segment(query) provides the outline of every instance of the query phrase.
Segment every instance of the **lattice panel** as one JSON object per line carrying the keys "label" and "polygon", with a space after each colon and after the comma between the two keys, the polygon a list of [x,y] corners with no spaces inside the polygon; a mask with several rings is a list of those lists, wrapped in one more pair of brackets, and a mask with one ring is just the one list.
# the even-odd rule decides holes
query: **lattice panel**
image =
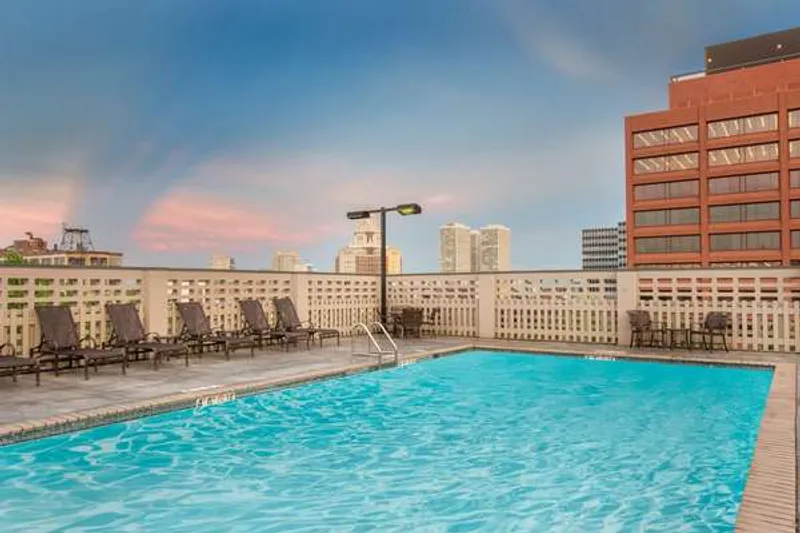
{"label": "lattice panel", "polygon": [[370,323],[379,319],[379,279],[375,276],[363,276],[339,274],[309,274],[305,279],[308,317],[300,316],[303,321],[307,318],[318,326],[339,329],[341,333],[346,335],[350,333],[352,327],[359,322]]}
{"label": "lattice panel", "polygon": [[618,338],[617,327],[617,279],[615,273],[541,272],[495,275],[494,299],[495,313],[495,337],[506,339],[599,343],[616,343]]}
{"label": "lattice panel", "polygon": [[292,296],[292,273],[216,271],[202,270],[204,271],[166,271],[166,277],[163,281],[167,297],[166,301],[167,333],[171,335],[179,334],[182,326],[175,302],[196,301],[201,302],[212,326],[229,331],[241,330],[244,326],[238,301],[245,299],[256,299],[261,301],[271,325],[278,320],[271,300],[277,297]]}
{"label": "lattice panel", "polygon": [[133,269],[79,269],[57,268],[1,267],[0,272],[0,344],[10,341],[20,355],[28,355],[32,347],[39,344],[41,335],[34,309],[35,305],[69,305],[82,336],[91,336],[99,342],[106,341],[112,332],[105,312],[105,303],[132,302],[139,305],[144,297],[142,284],[144,272]]}
{"label": "lattice panel", "polygon": [[388,305],[393,308],[412,307],[423,308],[426,318],[435,309],[439,309],[439,317],[433,329],[438,335],[451,335],[472,337],[478,335],[478,274],[446,274],[442,275],[420,275],[392,276],[388,283]]}

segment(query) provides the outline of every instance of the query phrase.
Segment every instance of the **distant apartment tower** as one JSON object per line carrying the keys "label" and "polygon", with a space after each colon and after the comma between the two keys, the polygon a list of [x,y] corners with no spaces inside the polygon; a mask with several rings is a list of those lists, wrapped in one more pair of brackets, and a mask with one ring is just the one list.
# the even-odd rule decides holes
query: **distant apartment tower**
{"label": "distant apartment tower", "polygon": [[[380,252],[381,234],[377,216],[366,219],[357,220],[351,244],[339,251],[335,260],[335,271],[339,273],[347,273],[369,275],[380,275],[381,267]],[[387,245],[386,272],[390,275],[402,273],[402,253],[396,248]]]}
{"label": "distant apartment tower", "polygon": [[510,248],[511,230],[507,227],[500,225],[489,225],[480,229],[480,271],[511,271]]}
{"label": "distant apartment tower", "polygon": [[310,269],[303,261],[298,251],[278,251],[274,253],[272,260],[271,270],[276,271],[288,272],[307,271]]}
{"label": "distant apartment tower", "polygon": [[445,225],[440,228],[440,270],[443,272],[471,272],[473,265],[473,238],[469,226],[454,222]]}
{"label": "distant apartment tower", "polygon": [[611,270],[626,267],[626,222],[620,222],[615,226],[582,229],[581,237],[582,257],[582,269],[587,270]]}
{"label": "distant apartment tower", "polygon": [[481,234],[479,230],[470,230],[470,242],[471,252],[470,257],[470,272],[476,272],[480,271],[481,257]]}
{"label": "distant apartment tower", "polygon": [[236,270],[235,259],[230,256],[219,254],[214,254],[211,258],[211,268],[217,270]]}
{"label": "distant apartment tower", "polygon": [[631,116],[625,118],[627,221],[629,267],[681,267],[786,266],[800,264],[800,28],[706,47],[704,71],[673,77],[668,85],[669,109]]}

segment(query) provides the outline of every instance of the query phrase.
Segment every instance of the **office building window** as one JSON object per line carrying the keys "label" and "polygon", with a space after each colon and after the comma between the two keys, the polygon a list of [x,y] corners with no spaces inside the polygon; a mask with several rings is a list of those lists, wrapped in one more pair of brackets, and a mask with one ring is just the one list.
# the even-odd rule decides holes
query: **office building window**
{"label": "office building window", "polygon": [[679,209],[653,210],[636,212],[634,216],[635,220],[636,227],[657,226],[674,225],[699,224],[699,208],[681,208]]}
{"label": "office building window", "polygon": [[667,172],[694,169],[698,168],[698,152],[694,152],[667,156],[661,156],[649,158],[634,159],[634,173],[637,175],[661,172]]}
{"label": "office building window", "polygon": [[699,196],[699,180],[686,180],[682,181],[642,185],[638,185],[634,187],[634,197],[636,201],[640,201],[670,199],[690,197],[695,197]]}
{"label": "office building window", "polygon": [[713,195],[775,190],[779,189],[779,174],[776,172],[764,173],[713,178],[709,180],[709,194]]}
{"label": "office building window", "polygon": [[698,139],[698,126],[695,124],[684,126],[654,130],[643,132],[638,132],[633,135],[633,142],[634,148],[644,148],[656,146],[674,145],[697,141]]}
{"label": "office building window", "polygon": [[796,218],[800,218],[800,200],[792,200],[790,203],[790,217],[794,219]]}
{"label": "office building window", "polygon": [[796,230],[792,230],[794,231],[791,231],[791,248],[796,249],[800,248],[800,231]]}
{"label": "office building window", "polygon": [[748,233],[712,234],[710,237],[710,246],[712,251],[758,250],[776,250],[780,249],[780,232],[753,232]]}
{"label": "office building window", "polygon": [[789,110],[789,128],[800,128],[800,109]]}
{"label": "office building window", "polygon": [[790,187],[793,188],[800,188],[800,169],[790,170]]}
{"label": "office building window", "polygon": [[800,158],[800,140],[794,140],[789,142],[789,146],[790,158]]}
{"label": "office building window", "polygon": [[721,166],[764,161],[772,161],[778,159],[778,143],[769,143],[767,144],[753,145],[741,147],[712,150],[708,151],[708,162],[709,166]]}
{"label": "office building window", "polygon": [[713,206],[709,208],[709,223],[717,223],[746,222],[764,220],[776,220],[780,218],[780,211],[779,202],[764,202],[762,203],[756,203],[718,206]]}
{"label": "office building window", "polygon": [[777,113],[766,114],[711,122],[708,125],[708,136],[710,139],[719,138],[724,138],[763,132],[774,131],[778,130],[778,118]]}
{"label": "office building window", "polygon": [[669,253],[691,253],[700,251],[700,235],[691,235],[687,236],[648,237],[635,238],[635,248],[637,253],[642,254]]}

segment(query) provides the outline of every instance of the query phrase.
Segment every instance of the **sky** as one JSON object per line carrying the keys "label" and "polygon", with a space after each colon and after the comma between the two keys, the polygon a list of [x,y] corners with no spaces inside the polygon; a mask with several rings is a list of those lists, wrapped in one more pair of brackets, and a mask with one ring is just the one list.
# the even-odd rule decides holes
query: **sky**
{"label": "sky", "polygon": [[275,250],[297,250],[320,271],[332,271],[335,252],[349,241],[353,226],[344,216],[350,209],[410,202],[423,204],[422,216],[389,216],[389,242],[402,250],[407,273],[438,270],[438,228],[454,220],[476,227],[496,223],[511,227],[513,269],[579,268],[581,227],[615,224],[624,213],[624,115],[666,108],[669,76],[703,68],[704,46],[800,25],[797,0],[543,1],[477,0],[0,0],[0,246],[29,232],[57,242],[62,222],[90,228],[96,249],[124,251],[126,266],[207,267],[213,253],[235,256],[238,268],[265,268]]}

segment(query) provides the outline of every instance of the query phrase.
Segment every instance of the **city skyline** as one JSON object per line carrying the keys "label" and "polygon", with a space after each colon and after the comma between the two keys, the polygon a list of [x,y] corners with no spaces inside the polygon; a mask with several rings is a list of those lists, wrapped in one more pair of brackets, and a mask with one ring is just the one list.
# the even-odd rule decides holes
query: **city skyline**
{"label": "city skyline", "polygon": [[[274,250],[296,249],[313,265],[327,265],[350,233],[344,212],[366,206],[417,201],[424,206],[423,216],[389,220],[389,239],[403,251],[405,272],[437,270],[437,227],[454,218],[474,227],[481,220],[501,219],[515,230],[515,268],[567,268],[581,263],[574,236],[580,228],[616,218],[624,207],[623,116],[667,106],[663,86],[669,75],[703,68],[698,52],[706,45],[798,25],[795,1],[776,1],[767,9],[745,1],[635,5],[620,0],[582,7],[586,15],[577,19],[569,2],[550,8],[500,0],[477,5],[449,1],[382,5],[229,1],[224,6],[207,0],[146,3],[86,0],[79,2],[0,3],[0,34],[9,47],[0,58],[0,85],[7,111],[0,119],[0,242],[10,243],[28,231],[53,241],[63,221],[91,228],[99,248],[125,252],[125,265],[205,267],[212,253],[236,257],[238,269],[257,269]],[[372,31],[392,19],[391,31]],[[723,6],[727,16],[707,22]],[[670,46],[651,46],[658,39],[670,41]]]}

